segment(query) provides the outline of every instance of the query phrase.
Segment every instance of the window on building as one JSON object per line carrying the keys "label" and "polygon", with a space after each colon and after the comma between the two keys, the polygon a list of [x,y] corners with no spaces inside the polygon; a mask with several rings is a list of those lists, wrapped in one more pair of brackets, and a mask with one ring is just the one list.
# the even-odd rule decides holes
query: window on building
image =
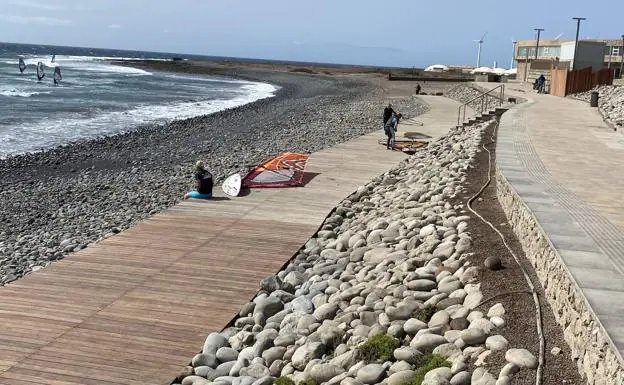
{"label": "window on building", "polygon": [[518,50],[518,56],[522,57],[526,56],[527,52],[527,48],[525,47],[520,47]]}
{"label": "window on building", "polygon": [[614,46],[613,48],[612,46],[612,51],[611,55],[614,56],[619,56],[620,54],[620,47],[618,46]]}
{"label": "window on building", "polygon": [[542,57],[543,56],[549,56],[550,54],[550,47],[543,47]]}

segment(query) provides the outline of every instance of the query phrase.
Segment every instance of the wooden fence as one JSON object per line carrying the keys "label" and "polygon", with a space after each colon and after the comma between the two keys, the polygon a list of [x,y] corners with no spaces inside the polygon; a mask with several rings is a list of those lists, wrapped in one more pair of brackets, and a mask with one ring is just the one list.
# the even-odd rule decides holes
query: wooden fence
{"label": "wooden fence", "polygon": [[550,94],[563,97],[569,94],[588,91],[598,85],[613,85],[614,73],[613,69],[604,68],[594,73],[591,67],[569,71],[565,69],[551,69]]}

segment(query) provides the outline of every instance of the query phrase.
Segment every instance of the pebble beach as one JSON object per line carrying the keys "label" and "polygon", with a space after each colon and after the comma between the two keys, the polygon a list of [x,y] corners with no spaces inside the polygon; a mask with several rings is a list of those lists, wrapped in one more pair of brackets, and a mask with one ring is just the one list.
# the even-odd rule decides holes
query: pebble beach
{"label": "pebble beach", "polygon": [[[354,76],[328,76],[281,72],[249,70],[235,73],[239,77],[267,82],[280,87],[275,97],[212,114],[155,126],[145,126],[126,133],[71,144],[44,151],[15,156],[0,160],[0,286],[13,281],[92,243],[120,232],[180,201],[184,193],[193,187],[192,165],[201,158],[215,177],[216,184],[245,165],[252,165],[283,151],[313,152],[381,128],[382,109],[387,101],[377,87],[366,78]],[[420,114],[428,108],[414,98],[408,97],[400,100],[393,100],[393,104],[408,117]]]}

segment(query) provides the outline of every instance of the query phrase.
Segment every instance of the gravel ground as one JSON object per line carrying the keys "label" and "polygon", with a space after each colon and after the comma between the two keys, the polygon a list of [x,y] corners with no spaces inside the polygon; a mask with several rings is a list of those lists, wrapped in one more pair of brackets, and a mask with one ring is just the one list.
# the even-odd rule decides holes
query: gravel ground
{"label": "gravel ground", "polygon": [[[523,346],[537,356],[539,349],[539,341],[537,337],[534,302],[530,294],[510,294],[529,290],[524,275],[496,232],[478,218],[473,216],[467,222],[474,240],[473,255],[468,259],[476,266],[481,266],[479,277],[484,298],[493,298],[476,309],[486,313],[489,307],[496,303],[501,303],[506,311],[506,324],[499,329],[512,346]],[[472,206],[477,212],[501,231],[527,271],[539,294],[543,319],[543,330],[545,337],[545,362],[543,374],[543,384],[557,384],[578,385],[585,384],[576,368],[575,362],[570,359],[571,353],[562,332],[546,299],[541,285],[512,230],[507,223],[507,219],[498,201],[496,193],[496,180],[492,181]],[[475,157],[474,167],[467,174],[466,189],[454,204],[466,203],[470,197],[476,194],[487,181],[488,161],[487,152],[483,151]],[[513,384],[535,385],[535,372],[524,371],[515,376]],[[496,370],[506,364],[504,354],[495,351],[488,359],[488,365]],[[499,257],[503,268],[499,270],[491,270],[484,267],[486,259],[493,256]],[[492,127],[484,136],[484,142],[493,153],[492,164],[495,165],[495,145],[491,144]]]}
{"label": "gravel ground", "polygon": [[[46,151],[11,157],[0,161],[0,285],[13,281],[99,239],[113,235],[180,201],[184,193],[193,187],[192,164],[202,158],[218,182],[245,164],[254,164],[274,154],[285,151],[316,151],[381,128],[381,116],[385,101],[381,92],[363,76],[331,76],[248,70],[235,72],[237,76],[251,80],[261,80],[281,87],[276,97],[206,116],[198,117],[158,126],[145,126],[133,131],[105,138],[75,143]],[[427,108],[412,97],[392,102],[410,117],[425,112]],[[187,67],[184,71],[204,73],[203,67]],[[176,66],[165,67],[160,69],[176,70]]]}
{"label": "gravel ground", "polygon": [[[500,302],[490,304],[482,311],[477,310],[484,298],[479,266],[471,262],[476,243],[465,207],[451,202],[458,200],[478,152],[479,144],[490,123],[451,129],[450,133],[359,189],[339,205],[325,221],[320,230],[281,272],[263,280],[259,294],[242,309],[232,326],[207,336],[202,350],[175,381],[182,385],[272,385],[278,376],[281,384],[371,385],[376,384],[399,385],[423,384],[432,385],[504,384],[535,375],[538,359],[519,341],[510,342],[503,332],[511,316]],[[490,356],[504,356],[504,365],[490,365]]]}
{"label": "gravel ground", "polygon": [[571,95],[570,97],[590,102],[591,92],[595,91],[599,91],[599,100],[598,107],[604,118],[618,130],[624,130],[624,86],[599,86],[590,91]]}

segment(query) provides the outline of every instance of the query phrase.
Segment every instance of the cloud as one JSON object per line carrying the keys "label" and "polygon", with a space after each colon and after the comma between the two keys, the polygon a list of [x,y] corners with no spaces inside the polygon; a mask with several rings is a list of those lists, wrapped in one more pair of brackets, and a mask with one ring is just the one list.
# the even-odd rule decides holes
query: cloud
{"label": "cloud", "polygon": [[112,24],[108,25],[108,28],[111,29],[120,29],[121,27],[121,25],[117,24]]}
{"label": "cloud", "polygon": [[27,25],[32,24],[44,25],[51,26],[68,26],[74,23],[70,20],[67,20],[47,17],[39,16],[28,16],[6,15],[0,15],[0,20],[10,23]]}
{"label": "cloud", "polygon": [[62,10],[66,8],[64,7],[53,4],[42,3],[34,1],[28,0],[10,0],[8,3],[16,6],[30,8],[35,8],[41,10]]}

